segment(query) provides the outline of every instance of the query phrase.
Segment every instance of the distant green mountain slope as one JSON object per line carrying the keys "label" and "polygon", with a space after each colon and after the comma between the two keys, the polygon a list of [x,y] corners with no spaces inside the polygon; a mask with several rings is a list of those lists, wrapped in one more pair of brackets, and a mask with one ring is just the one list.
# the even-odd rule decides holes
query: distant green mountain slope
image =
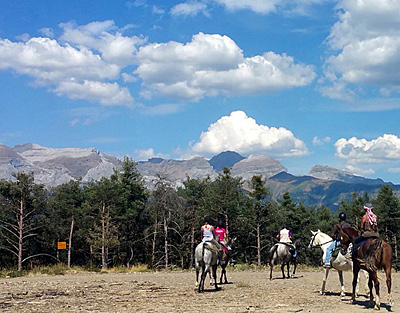
{"label": "distant green mountain slope", "polygon": [[[302,202],[305,206],[310,206],[314,205],[318,207],[324,205],[334,211],[336,211],[340,206],[342,200],[350,201],[354,192],[361,195],[365,192],[368,192],[372,197],[376,196],[384,182],[377,184],[350,183],[334,180],[326,180],[308,176],[295,176],[285,172],[282,172],[270,178],[266,181],[266,186],[272,193],[274,198],[279,198],[284,192],[288,191],[295,202]],[[389,183],[397,196],[400,196],[400,186]]]}

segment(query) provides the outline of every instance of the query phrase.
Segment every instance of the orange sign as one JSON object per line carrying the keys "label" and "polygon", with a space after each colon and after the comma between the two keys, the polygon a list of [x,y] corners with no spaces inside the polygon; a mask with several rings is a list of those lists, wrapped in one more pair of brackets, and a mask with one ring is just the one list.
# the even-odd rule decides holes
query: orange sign
{"label": "orange sign", "polygon": [[57,249],[66,249],[66,242],[57,242]]}

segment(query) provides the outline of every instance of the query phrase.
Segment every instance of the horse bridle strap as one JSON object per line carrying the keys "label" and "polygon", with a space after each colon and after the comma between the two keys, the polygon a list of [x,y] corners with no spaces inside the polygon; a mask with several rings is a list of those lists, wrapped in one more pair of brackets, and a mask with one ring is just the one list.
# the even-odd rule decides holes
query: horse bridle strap
{"label": "horse bridle strap", "polygon": [[[320,247],[326,244],[327,243],[333,242],[333,239],[330,240],[325,242],[324,243],[313,246],[310,248]],[[312,244],[314,243],[315,238],[318,233],[318,232],[313,235]]]}

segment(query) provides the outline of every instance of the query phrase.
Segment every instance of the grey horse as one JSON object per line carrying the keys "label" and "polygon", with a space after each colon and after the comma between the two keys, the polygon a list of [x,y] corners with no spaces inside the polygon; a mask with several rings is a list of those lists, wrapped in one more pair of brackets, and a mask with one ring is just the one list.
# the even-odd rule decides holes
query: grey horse
{"label": "grey horse", "polygon": [[[281,269],[283,278],[285,278],[284,266],[287,265],[287,278],[290,278],[289,267],[290,263],[294,264],[293,276],[295,273],[297,265],[296,258],[297,249],[299,248],[300,244],[300,240],[296,240],[293,245],[284,243],[277,243],[270,249],[269,254],[270,275],[270,279],[272,279],[273,266],[281,262]],[[291,250],[295,248],[295,251]]]}
{"label": "grey horse", "polygon": [[[216,247],[212,244],[208,242],[202,242],[198,244],[195,250],[195,257],[196,279],[196,289],[198,286],[198,292],[204,292],[204,284],[207,272],[209,272],[211,266],[212,271],[212,275],[214,279],[214,284],[215,290],[218,290],[217,281],[217,275],[216,275],[218,263],[218,251]],[[199,277],[200,266],[202,268],[202,272],[200,282],[200,284],[198,279]]]}

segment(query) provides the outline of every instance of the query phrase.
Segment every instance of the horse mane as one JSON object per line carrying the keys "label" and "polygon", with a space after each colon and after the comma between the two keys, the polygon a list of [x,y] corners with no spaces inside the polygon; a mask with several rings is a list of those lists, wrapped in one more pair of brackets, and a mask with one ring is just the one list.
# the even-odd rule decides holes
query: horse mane
{"label": "horse mane", "polygon": [[330,238],[332,237],[327,234],[319,230],[316,232],[318,233],[325,238],[326,236],[326,239],[332,239]]}
{"label": "horse mane", "polygon": [[294,240],[293,244],[297,251],[298,250],[299,250],[301,246],[301,240],[302,239],[298,238]]}
{"label": "horse mane", "polygon": [[[350,244],[350,242],[351,242],[361,234],[359,232],[355,227],[351,226],[340,226],[338,223],[336,226],[342,236],[342,241],[341,239],[342,244]],[[343,240],[346,239],[347,237],[347,240]]]}

